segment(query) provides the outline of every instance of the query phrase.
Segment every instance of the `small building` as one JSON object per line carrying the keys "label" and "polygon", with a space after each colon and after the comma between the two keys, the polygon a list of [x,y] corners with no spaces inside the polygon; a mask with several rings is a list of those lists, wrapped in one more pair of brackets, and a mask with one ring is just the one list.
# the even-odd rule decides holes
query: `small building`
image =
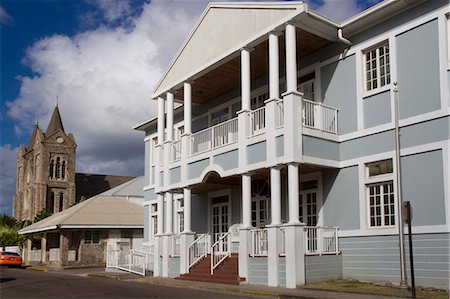
{"label": "small building", "polygon": [[142,248],[144,220],[142,201],[143,197],[137,193],[128,195],[122,195],[139,187],[132,187],[141,183],[140,189],[142,190],[142,180],[137,178],[108,191],[108,193],[95,196],[74,206],[31,225],[19,231],[19,233],[26,236],[27,240],[24,247],[24,263],[30,265],[43,265],[56,268],[62,268],[96,266],[106,266],[106,252],[107,244],[116,243],[127,244],[128,248]]}

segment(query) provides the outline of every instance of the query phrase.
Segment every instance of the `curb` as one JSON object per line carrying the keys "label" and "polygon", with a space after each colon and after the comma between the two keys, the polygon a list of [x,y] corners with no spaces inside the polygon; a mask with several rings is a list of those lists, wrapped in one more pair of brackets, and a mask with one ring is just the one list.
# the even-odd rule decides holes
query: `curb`
{"label": "curb", "polygon": [[87,276],[96,277],[104,278],[106,279],[121,280],[120,276],[114,275],[105,274],[97,273],[88,273]]}
{"label": "curb", "polygon": [[47,268],[31,267],[28,267],[25,269],[29,270],[38,271],[47,272],[50,270]]}

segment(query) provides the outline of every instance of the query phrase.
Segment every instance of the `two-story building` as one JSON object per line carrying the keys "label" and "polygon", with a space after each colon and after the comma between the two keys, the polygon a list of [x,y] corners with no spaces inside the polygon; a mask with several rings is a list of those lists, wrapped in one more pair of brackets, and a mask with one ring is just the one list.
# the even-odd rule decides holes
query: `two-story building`
{"label": "two-story building", "polygon": [[408,243],[401,219],[401,201],[411,202],[416,281],[418,285],[449,288],[449,176],[450,118],[449,83],[450,79],[449,8],[447,0],[419,1],[387,0],[341,23],[335,22],[312,11],[302,2],[210,3],[156,86],[152,98],[158,101],[158,117],[133,128],[145,132],[145,242],[154,248],[154,275],[233,283],[249,283],[294,288],[305,283],[341,278],[351,278],[368,281],[410,282]]}

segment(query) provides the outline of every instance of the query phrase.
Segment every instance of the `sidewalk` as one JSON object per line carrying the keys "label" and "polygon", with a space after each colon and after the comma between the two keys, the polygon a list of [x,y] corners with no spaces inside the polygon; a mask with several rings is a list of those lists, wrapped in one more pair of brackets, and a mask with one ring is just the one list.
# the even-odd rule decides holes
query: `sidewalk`
{"label": "sidewalk", "polygon": [[289,289],[281,287],[271,287],[259,285],[251,285],[243,284],[238,286],[234,285],[219,284],[206,282],[178,280],[177,279],[146,276],[145,277],[125,272],[115,272],[105,271],[105,268],[84,268],[80,269],[66,269],[59,272],[79,276],[90,276],[127,281],[131,281],[150,284],[161,285],[171,287],[197,289],[212,291],[223,293],[247,295],[264,296],[287,299],[289,298],[338,299],[394,299],[399,297],[384,296],[355,293],[336,292],[301,288],[295,289]]}

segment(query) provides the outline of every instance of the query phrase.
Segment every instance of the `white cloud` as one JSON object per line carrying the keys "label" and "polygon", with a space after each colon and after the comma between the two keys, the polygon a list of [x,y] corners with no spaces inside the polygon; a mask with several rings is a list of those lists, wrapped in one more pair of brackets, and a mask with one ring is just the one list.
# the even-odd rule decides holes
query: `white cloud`
{"label": "white cloud", "polygon": [[0,214],[5,213],[10,215],[13,197],[15,190],[16,163],[18,148],[15,148],[8,144],[7,144],[0,147],[0,178],[1,182],[0,187]]}
{"label": "white cloud", "polygon": [[[339,22],[343,21],[347,19],[352,16],[353,16],[361,11],[361,9],[358,5],[356,0],[323,0],[323,4],[314,9],[313,10],[323,15]],[[310,0],[306,2],[311,2]]]}
{"label": "white cloud", "polygon": [[14,20],[6,11],[1,5],[0,7],[0,23],[2,24],[11,26],[14,25]]}

